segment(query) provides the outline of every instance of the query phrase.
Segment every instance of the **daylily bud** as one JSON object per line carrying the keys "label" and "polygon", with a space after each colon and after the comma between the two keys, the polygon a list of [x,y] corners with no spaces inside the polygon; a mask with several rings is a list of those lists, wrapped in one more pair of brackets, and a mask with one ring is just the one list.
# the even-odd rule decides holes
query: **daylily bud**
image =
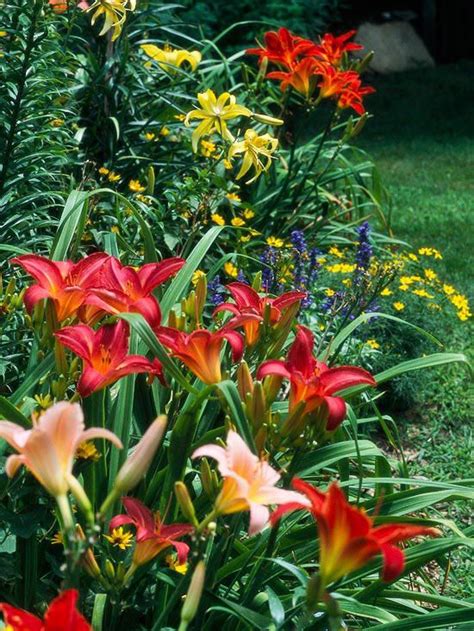
{"label": "daylily bud", "polygon": [[207,279],[205,275],[204,275],[199,278],[195,289],[196,295],[195,312],[195,316],[196,322],[199,322],[206,302],[207,294]]}
{"label": "daylily bud", "polygon": [[253,394],[247,397],[246,410],[255,430],[259,429],[263,423],[267,415],[267,408],[265,396],[262,384],[261,382],[255,382],[254,387]]}
{"label": "daylily bud", "polygon": [[353,138],[359,134],[362,130],[366,123],[368,119],[368,115],[366,111],[359,119],[353,128],[350,137]]}
{"label": "daylily bud", "polygon": [[302,426],[302,422],[304,418],[305,402],[301,400],[293,409],[288,415],[281,429],[281,435],[286,436],[290,435],[296,438],[299,434]]}
{"label": "daylily bud", "polygon": [[284,124],[284,120],[276,118],[266,115],[255,113],[253,113],[252,116],[254,119],[265,124],[278,126]]}
{"label": "daylily bud", "polygon": [[116,580],[115,579],[115,568],[112,562],[108,559],[106,559],[105,562],[104,567],[106,576],[112,581]]}
{"label": "daylily bud", "polygon": [[266,398],[267,402],[267,405],[271,405],[276,398],[280,390],[283,379],[280,375],[268,375],[264,380],[263,385]]}
{"label": "daylily bud", "polygon": [[114,486],[114,491],[119,494],[125,494],[135,487],[140,481],[146,473],[161,442],[167,423],[167,416],[161,415],[152,423],[136,446],[133,452],[127,459],[119,471]]}
{"label": "daylily bud", "polygon": [[[82,555],[80,563],[83,568],[91,577],[96,579],[101,576],[101,572],[92,549],[93,548],[88,547]],[[78,523],[76,526],[76,536],[78,540],[85,541],[86,537],[84,532]]]}
{"label": "daylily bud", "polygon": [[181,613],[181,622],[184,628],[186,628],[196,615],[198,610],[204,586],[206,566],[203,561],[199,561],[194,570],[189,587]]}
{"label": "daylily bud", "polygon": [[370,51],[365,56],[357,65],[355,69],[360,75],[364,70],[365,70],[372,60],[374,56],[374,51]]}
{"label": "daylily bud", "polygon": [[245,401],[248,394],[252,394],[254,385],[253,380],[248,365],[245,361],[242,361],[239,366],[237,370],[237,385],[240,396],[242,401]]}
{"label": "daylily bud", "polygon": [[195,314],[195,307],[196,295],[194,290],[192,290],[187,297],[183,298],[181,302],[181,306],[182,310],[188,317],[193,318]]}
{"label": "daylily bud", "polygon": [[77,503],[79,507],[86,517],[89,522],[92,523],[94,518],[92,505],[84,489],[77,479],[72,474],[66,474],[66,479],[68,483],[69,488]]}
{"label": "daylily bud", "polygon": [[307,586],[306,599],[306,605],[309,611],[312,612],[316,611],[317,606],[321,599],[324,591],[324,585],[319,574],[314,574],[308,582]]}
{"label": "daylily bud", "polygon": [[212,472],[210,468],[209,464],[206,458],[203,458],[200,465],[200,474],[202,486],[205,493],[211,498],[213,497],[214,493],[214,489],[212,481]]}
{"label": "daylily bud", "polygon": [[154,194],[155,182],[155,175],[153,166],[150,165],[148,169],[148,175],[147,188],[146,192],[149,196]]}
{"label": "daylily bud", "polygon": [[198,521],[196,517],[195,510],[190,496],[186,486],[182,481],[176,481],[174,488],[176,497],[182,512],[185,518],[196,527],[199,525]]}
{"label": "daylily bud", "polygon": [[261,271],[256,274],[255,275],[251,286],[256,292],[260,292],[262,288],[262,273]]}
{"label": "daylily bud", "polygon": [[257,83],[256,87],[258,90],[261,86],[265,78],[267,72],[268,64],[268,58],[264,57],[261,62],[256,82]]}

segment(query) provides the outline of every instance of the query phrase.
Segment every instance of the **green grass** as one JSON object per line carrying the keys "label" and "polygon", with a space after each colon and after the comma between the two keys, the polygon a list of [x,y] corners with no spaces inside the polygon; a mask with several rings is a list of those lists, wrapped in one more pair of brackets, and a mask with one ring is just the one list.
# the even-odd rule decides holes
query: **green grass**
{"label": "green grass", "polygon": [[[366,101],[374,118],[367,124],[359,144],[373,156],[383,179],[391,194],[393,204],[392,225],[396,236],[416,246],[426,245],[435,247],[443,253],[444,258],[440,266],[445,280],[470,296],[473,304],[472,255],[474,248],[474,118],[472,110],[474,99],[474,62],[463,62],[458,64],[378,78],[374,82],[378,93]],[[420,397],[419,406],[404,415],[400,428],[412,474],[443,480],[473,477],[474,459],[471,385],[464,372],[455,366],[443,371],[433,372],[431,383]],[[472,325],[461,322],[455,326],[447,324],[434,332],[446,343],[447,350],[464,350],[474,359],[472,344]],[[468,554],[461,551],[454,556],[454,569],[448,589],[451,594],[472,594],[474,590]],[[462,526],[468,525],[470,508],[462,503],[456,503],[439,509]]]}

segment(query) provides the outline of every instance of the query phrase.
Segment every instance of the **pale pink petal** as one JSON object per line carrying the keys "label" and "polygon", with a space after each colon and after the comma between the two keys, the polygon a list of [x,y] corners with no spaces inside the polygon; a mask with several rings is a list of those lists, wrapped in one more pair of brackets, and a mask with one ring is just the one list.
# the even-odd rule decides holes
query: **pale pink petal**
{"label": "pale pink petal", "polygon": [[227,468],[227,458],[225,449],[217,445],[211,444],[207,444],[209,445],[204,445],[198,448],[192,453],[191,458],[208,457],[212,458],[217,461],[219,467]]}
{"label": "pale pink petal", "polygon": [[85,430],[80,437],[80,442],[91,440],[97,438],[102,438],[108,440],[118,448],[122,450],[123,446],[122,441],[112,432],[106,429],[96,427]]}
{"label": "pale pink petal", "polygon": [[250,503],[250,513],[249,536],[252,536],[262,531],[265,526],[268,522],[269,518],[269,511],[266,507],[256,503]]}
{"label": "pale pink petal", "polygon": [[5,469],[7,476],[11,478],[15,475],[17,471],[20,466],[25,465],[25,460],[24,456],[15,454],[8,457],[6,462]]}
{"label": "pale pink petal", "polygon": [[248,479],[256,469],[259,461],[256,455],[252,453],[252,452],[244,441],[234,430],[229,430],[227,438],[227,449],[228,467],[241,476]]}
{"label": "pale pink petal", "polygon": [[9,421],[0,421],[0,438],[4,439],[8,444],[17,450],[19,450],[23,447],[27,440],[31,430],[25,430],[19,425]]}

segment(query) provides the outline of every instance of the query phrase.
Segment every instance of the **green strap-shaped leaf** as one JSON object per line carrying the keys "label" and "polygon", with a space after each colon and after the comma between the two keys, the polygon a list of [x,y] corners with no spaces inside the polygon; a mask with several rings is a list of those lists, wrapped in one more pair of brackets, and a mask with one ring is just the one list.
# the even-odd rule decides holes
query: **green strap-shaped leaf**
{"label": "green strap-shaped leaf", "polygon": [[241,436],[252,450],[256,453],[256,449],[252,432],[249,426],[236,385],[231,380],[227,380],[216,384],[217,386],[224,396],[228,405],[231,419],[236,425]]}
{"label": "green strap-shaped leaf", "polygon": [[81,229],[78,236],[78,229],[81,224],[84,225],[85,217],[87,213],[87,204],[88,194],[82,191],[74,190],[68,195],[59,223],[59,227],[53,242],[51,250],[51,259],[56,260],[63,260],[67,258],[67,254],[71,243],[74,238],[80,237]]}
{"label": "green strap-shaped leaf", "polygon": [[16,406],[12,404],[9,400],[2,396],[0,396],[0,416],[5,419],[18,424],[27,429],[31,429],[31,422],[18,410]]}

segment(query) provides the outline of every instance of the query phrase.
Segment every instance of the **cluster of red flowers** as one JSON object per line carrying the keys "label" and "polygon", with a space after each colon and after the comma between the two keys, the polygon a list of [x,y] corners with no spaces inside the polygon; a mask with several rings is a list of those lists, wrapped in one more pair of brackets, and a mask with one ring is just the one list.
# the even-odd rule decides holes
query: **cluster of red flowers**
{"label": "cluster of red flowers", "polygon": [[362,45],[349,41],[356,31],[352,31],[336,37],[331,34],[325,34],[319,43],[293,35],[286,28],[280,28],[277,32],[271,31],[264,34],[265,46],[247,50],[248,54],[258,55],[260,64],[265,60],[278,66],[279,70],[272,71],[267,74],[268,78],[280,80],[283,92],[289,85],[309,99],[319,86],[319,98],[333,98],[337,100],[337,104],[340,109],[351,108],[361,115],[365,110],[362,99],[366,95],[375,91],[372,87],[362,85],[360,75],[354,68],[346,67],[347,53],[362,49]]}

